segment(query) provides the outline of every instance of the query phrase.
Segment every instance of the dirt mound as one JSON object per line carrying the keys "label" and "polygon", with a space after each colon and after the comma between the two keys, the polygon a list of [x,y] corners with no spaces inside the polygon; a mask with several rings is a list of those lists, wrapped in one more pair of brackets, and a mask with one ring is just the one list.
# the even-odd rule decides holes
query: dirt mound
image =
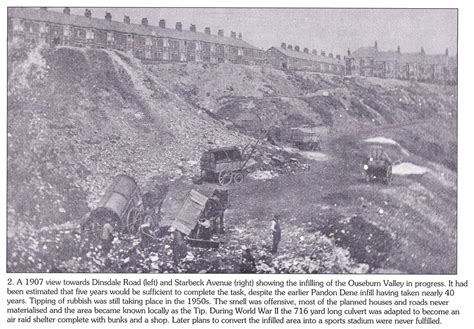
{"label": "dirt mound", "polygon": [[325,226],[321,228],[321,232],[330,238],[334,238],[336,245],[349,250],[352,258],[357,262],[368,264],[372,269],[379,268],[387,258],[392,250],[394,241],[390,234],[359,216],[340,219],[329,223]]}

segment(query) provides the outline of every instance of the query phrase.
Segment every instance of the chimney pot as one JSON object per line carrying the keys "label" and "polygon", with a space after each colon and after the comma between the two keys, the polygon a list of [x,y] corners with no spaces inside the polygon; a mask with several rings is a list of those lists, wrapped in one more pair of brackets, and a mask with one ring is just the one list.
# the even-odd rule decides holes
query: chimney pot
{"label": "chimney pot", "polygon": [[333,53],[329,53],[329,57],[332,58],[333,58]]}
{"label": "chimney pot", "polygon": [[298,52],[300,51],[300,47],[297,45],[294,47],[295,51],[299,51]]}
{"label": "chimney pot", "polygon": [[110,14],[112,13],[106,12],[105,16],[105,20],[110,21],[112,20],[112,15]]}
{"label": "chimney pot", "polygon": [[143,26],[148,26],[148,20],[145,16],[145,18],[142,18],[141,23]]}
{"label": "chimney pot", "polygon": [[421,47],[421,51],[420,51],[422,55],[425,55],[425,52],[423,47]]}
{"label": "chimney pot", "polygon": [[447,56],[449,56],[449,51],[447,47],[445,50],[445,56],[449,57]]}
{"label": "chimney pot", "polygon": [[351,51],[348,47],[347,54],[349,56],[351,56]]}
{"label": "chimney pot", "polygon": [[281,48],[284,49],[286,49],[286,43],[284,42],[281,43]]}
{"label": "chimney pot", "polygon": [[293,47],[290,43],[287,48],[289,49],[287,50],[293,50]]}
{"label": "chimney pot", "polygon": [[218,36],[223,37],[224,37],[224,30],[220,29],[219,31],[218,29]]}
{"label": "chimney pot", "polygon": [[63,13],[67,15],[70,15],[70,8],[68,7],[66,7],[63,9]]}
{"label": "chimney pot", "polygon": [[303,52],[305,53],[309,53],[309,49],[308,48],[304,48]]}
{"label": "chimney pot", "polygon": [[326,55],[325,51],[321,51],[321,56],[326,56]]}
{"label": "chimney pot", "polygon": [[196,32],[196,25],[195,24],[191,24],[190,27],[190,31],[192,32]]}
{"label": "chimney pot", "polygon": [[127,24],[130,24],[130,17],[125,15],[123,19],[123,22]]}
{"label": "chimney pot", "polygon": [[85,9],[85,14],[84,12],[85,17],[90,18],[91,18],[91,14],[92,15],[90,10],[89,9]]}
{"label": "chimney pot", "polygon": [[205,27],[205,34],[206,34],[210,35],[211,34],[211,30],[210,27]]}
{"label": "chimney pot", "polygon": [[398,44],[397,48],[397,52],[400,53],[401,52],[400,47]]}
{"label": "chimney pot", "polygon": [[232,31],[231,32],[231,38],[236,38],[236,32]]}
{"label": "chimney pot", "polygon": [[374,45],[375,49],[379,50],[378,49],[378,42],[376,41],[375,40]]}
{"label": "chimney pot", "polygon": [[180,22],[176,22],[175,29],[176,27],[176,30],[181,32],[182,30],[182,23]]}
{"label": "chimney pot", "polygon": [[341,59],[341,55],[337,54],[339,55],[336,55],[336,59],[340,60]]}
{"label": "chimney pot", "polygon": [[162,28],[166,28],[166,21],[164,19],[160,19],[159,22],[159,27]]}
{"label": "chimney pot", "polygon": [[313,55],[317,55],[317,50],[315,49],[313,49],[312,52]]}
{"label": "chimney pot", "polygon": [[239,32],[238,37],[240,39],[242,39],[242,33]]}

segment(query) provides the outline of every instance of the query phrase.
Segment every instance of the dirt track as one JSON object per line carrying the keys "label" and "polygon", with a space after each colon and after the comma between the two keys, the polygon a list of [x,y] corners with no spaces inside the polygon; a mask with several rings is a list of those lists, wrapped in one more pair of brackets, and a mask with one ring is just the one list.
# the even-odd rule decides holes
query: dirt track
{"label": "dirt track", "polygon": [[[411,273],[454,273],[456,269],[456,208],[455,187],[440,187],[437,176],[443,173],[432,171],[422,176],[395,176],[392,184],[388,186],[381,184],[368,184],[364,181],[361,169],[364,155],[362,141],[369,136],[378,136],[382,131],[393,136],[402,135],[401,127],[430,124],[426,122],[418,122],[377,129],[372,133],[364,132],[350,134],[330,140],[323,145],[324,152],[330,158],[326,161],[311,161],[311,170],[293,175],[282,176],[266,181],[253,181],[247,180],[245,184],[234,188],[232,192],[234,209],[229,215],[229,221],[237,226],[242,224],[251,226],[262,241],[270,239],[263,232],[268,232],[268,222],[273,213],[281,213],[285,219],[283,226],[284,232],[291,232],[296,229],[304,231],[303,238],[336,223],[342,219],[356,215],[362,217],[366,225],[360,226],[351,234],[352,242],[336,241],[339,245],[350,249],[354,255],[362,247],[378,247],[372,244],[379,239],[385,240],[374,252],[381,252],[383,257],[374,265],[392,272],[396,270]],[[290,250],[296,247],[297,242],[290,234],[283,234],[282,248]],[[358,232],[375,227],[373,240],[357,245],[367,232]],[[350,225],[343,225],[339,228],[347,230]],[[408,158],[420,160],[414,155]],[[363,256],[358,262],[364,262]]]}

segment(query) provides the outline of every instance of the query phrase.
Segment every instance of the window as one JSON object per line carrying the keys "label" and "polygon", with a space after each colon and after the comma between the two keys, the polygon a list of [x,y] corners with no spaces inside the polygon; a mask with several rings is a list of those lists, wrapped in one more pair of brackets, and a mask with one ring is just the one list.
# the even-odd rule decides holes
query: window
{"label": "window", "polygon": [[170,40],[169,44],[170,46],[171,51],[179,52],[179,41],[175,40]]}

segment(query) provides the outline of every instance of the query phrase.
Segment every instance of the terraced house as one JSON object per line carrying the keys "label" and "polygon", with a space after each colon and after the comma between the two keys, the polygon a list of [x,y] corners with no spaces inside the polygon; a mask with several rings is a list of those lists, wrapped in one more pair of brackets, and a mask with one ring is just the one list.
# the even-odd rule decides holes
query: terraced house
{"label": "terraced house", "polygon": [[93,18],[90,10],[86,9],[83,16],[71,15],[69,8],[65,8],[62,13],[45,9],[17,8],[8,8],[8,40],[15,43],[21,42],[30,45],[45,43],[53,46],[58,45],[81,47],[91,47],[113,49],[130,52],[139,59],[161,61],[218,63],[257,64],[263,62],[264,58],[263,51],[242,40],[242,35],[232,31],[230,37],[226,37],[223,30],[219,30],[217,35],[213,35],[209,27],[204,28],[204,33],[198,32],[195,25],[191,24],[189,30],[184,30],[181,22],[177,22],[174,29],[167,28],[165,20],[160,20],[157,27],[150,24],[147,18],[143,18],[140,24],[132,24],[129,16],[124,16],[123,22],[113,21],[111,13],[106,13],[104,19]]}
{"label": "terraced house", "polygon": [[327,57],[325,51],[321,51],[318,56],[316,49],[310,53],[308,48],[304,48],[301,52],[299,46],[286,45],[286,43],[282,43],[280,47],[272,47],[266,51],[267,61],[273,66],[280,69],[298,70],[302,70],[343,75],[345,74],[345,63],[343,59],[342,60],[339,54],[334,57],[332,53],[329,53]]}
{"label": "terraced house", "polygon": [[362,47],[351,53],[349,49],[346,58],[346,70],[348,75],[354,75],[385,78],[394,78],[404,80],[411,80],[423,82],[430,82],[452,84],[457,84],[457,57],[449,56],[448,49],[445,50],[445,54],[433,55],[427,55],[422,47],[419,53],[401,53],[399,45],[396,51],[379,51],[377,41],[375,41],[373,47]]}

